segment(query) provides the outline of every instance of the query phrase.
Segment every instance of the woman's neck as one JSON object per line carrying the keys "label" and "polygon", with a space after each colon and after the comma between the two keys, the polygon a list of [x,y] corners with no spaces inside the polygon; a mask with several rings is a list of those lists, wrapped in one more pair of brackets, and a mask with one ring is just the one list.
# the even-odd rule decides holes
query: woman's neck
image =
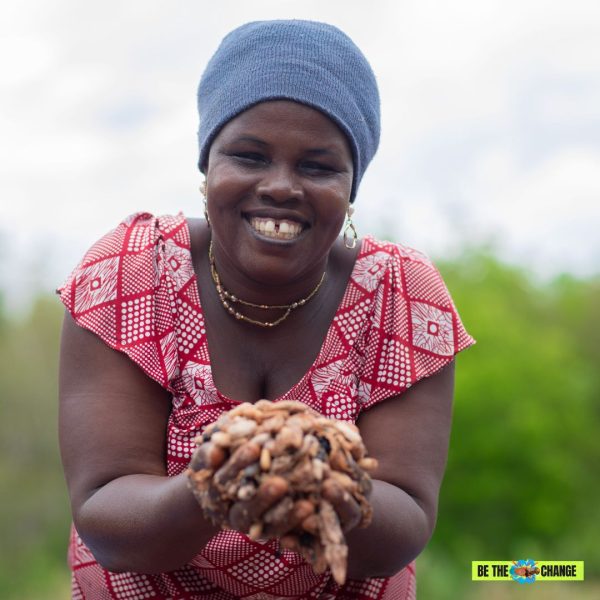
{"label": "woman's neck", "polygon": [[[253,277],[244,272],[230,261],[217,244],[212,244],[212,252],[207,252],[207,258],[214,283],[221,286],[226,294],[242,301],[237,303],[246,311],[255,308],[243,304],[248,303],[267,306],[293,306],[299,303],[303,305],[312,301],[325,285],[327,280],[328,256],[319,264],[312,267],[298,276],[286,281],[279,275],[271,275],[269,271],[259,272]],[[258,314],[272,313],[271,311],[260,308]],[[275,312],[282,310],[278,307]]]}

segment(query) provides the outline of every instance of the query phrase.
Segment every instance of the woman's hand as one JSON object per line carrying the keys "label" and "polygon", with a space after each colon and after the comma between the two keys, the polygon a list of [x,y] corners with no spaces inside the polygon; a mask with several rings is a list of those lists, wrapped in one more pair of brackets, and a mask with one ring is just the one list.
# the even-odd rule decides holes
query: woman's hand
{"label": "woman's hand", "polygon": [[[245,403],[224,414],[197,439],[198,445],[187,472],[191,487],[205,512],[213,521],[257,537],[263,534],[270,537],[280,537],[302,524],[305,519],[318,512],[321,499],[328,501],[336,512],[340,527],[346,532],[361,524],[366,527],[371,517],[369,501],[372,485],[367,470],[375,468],[377,461],[368,457],[357,428],[351,424],[325,418],[302,403],[260,401],[255,405]],[[314,529],[309,518],[307,531]],[[263,527],[251,527],[261,522]]]}
{"label": "woman's hand", "polygon": [[291,401],[273,402],[262,400],[255,404],[245,403],[220,416],[217,421],[209,425],[196,441],[198,445],[187,472],[191,487],[206,516],[224,528],[236,529],[252,538],[280,538],[282,546],[299,552],[321,573],[330,565],[337,583],[344,583],[347,552],[344,534],[358,526],[367,528],[373,515],[369,501],[372,485],[368,472],[377,465],[377,461],[366,456],[366,450],[357,427],[351,424],[326,418],[302,403]]}
{"label": "woman's hand", "polygon": [[[330,502],[337,513],[341,528],[344,533],[348,532],[358,525],[361,521],[363,514],[360,506],[349,491],[334,479],[328,478],[323,483],[321,495]],[[371,489],[365,495],[367,501],[369,500]]]}
{"label": "woman's hand", "polygon": [[[287,479],[277,475],[273,475],[264,478],[253,496],[249,499],[236,501],[229,511],[228,518],[232,527],[247,534],[254,533],[251,526],[258,522],[265,521],[272,526],[272,537],[277,537],[287,531],[294,502],[287,496],[287,502],[279,502],[286,496],[290,487]],[[271,510],[277,503],[281,504],[276,511]]]}

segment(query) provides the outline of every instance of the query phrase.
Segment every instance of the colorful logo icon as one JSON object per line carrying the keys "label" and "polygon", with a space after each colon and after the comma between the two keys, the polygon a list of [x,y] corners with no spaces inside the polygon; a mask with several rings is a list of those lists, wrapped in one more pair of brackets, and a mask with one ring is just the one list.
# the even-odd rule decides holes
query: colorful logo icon
{"label": "colorful logo icon", "polygon": [[535,582],[536,576],[540,573],[540,569],[536,566],[536,562],[531,559],[513,561],[513,564],[510,569],[510,574],[513,580],[521,584],[531,583]]}

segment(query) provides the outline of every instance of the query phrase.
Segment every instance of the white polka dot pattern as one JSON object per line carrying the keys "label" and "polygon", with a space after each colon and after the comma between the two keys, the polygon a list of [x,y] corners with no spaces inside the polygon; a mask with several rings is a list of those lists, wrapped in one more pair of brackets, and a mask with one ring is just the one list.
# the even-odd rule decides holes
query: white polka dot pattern
{"label": "white polka dot pattern", "polygon": [[121,343],[124,345],[130,345],[147,339],[154,336],[153,323],[153,298],[150,294],[142,297],[133,298],[122,303],[121,308]]}
{"label": "white polka dot pattern", "polygon": [[[150,376],[172,393],[173,403],[167,429],[167,471],[170,477],[185,470],[195,447],[194,438],[225,411],[240,403],[219,393],[214,383],[208,353],[204,318],[190,251],[189,229],[183,214],[157,218],[144,212],[132,215],[92,247],[58,292],[77,323],[99,335],[110,347],[124,352]],[[414,249],[365,237],[345,292],[318,356],[303,378],[280,399],[300,400],[329,418],[354,422],[361,411],[384,399],[397,396],[421,379],[440,369],[458,352],[475,342],[463,327],[443,281],[427,257]],[[222,531],[212,538],[199,555],[181,569],[159,575],[113,574],[101,568],[73,529],[69,550],[69,563],[73,571],[73,597],[211,600],[299,598],[306,599],[402,600],[415,597],[414,563],[389,579],[348,580],[342,588],[336,584],[329,571],[318,576],[299,554],[280,547],[278,540],[252,540],[238,531]]]}
{"label": "white polka dot pattern", "polygon": [[410,382],[410,352],[408,346],[403,345],[401,341],[391,338],[384,338],[381,348],[381,357],[377,374],[377,380],[383,385],[387,385],[396,387],[406,387]]}

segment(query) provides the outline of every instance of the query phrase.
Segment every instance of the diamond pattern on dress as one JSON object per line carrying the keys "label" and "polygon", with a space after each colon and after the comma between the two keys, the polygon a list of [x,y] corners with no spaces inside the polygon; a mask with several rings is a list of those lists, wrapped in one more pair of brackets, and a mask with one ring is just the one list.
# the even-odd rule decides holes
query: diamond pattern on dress
{"label": "diamond pattern on dress", "polygon": [[412,328],[412,342],[413,346],[440,356],[449,357],[455,355],[455,343],[453,321],[453,314],[448,310],[443,310],[431,305],[422,302],[412,301],[410,305],[410,312]]}
{"label": "diamond pattern on dress", "polygon": [[378,251],[378,252],[357,258],[355,265],[353,277],[353,281],[367,292],[371,292],[379,286],[382,278],[385,274],[390,257],[388,253]]}
{"label": "diamond pattern on dress", "polygon": [[75,290],[75,302],[74,311],[77,313],[83,313],[101,304],[115,300],[117,296],[117,275],[120,259],[119,257],[111,257],[97,262],[87,267],[83,267],[78,275]]}

